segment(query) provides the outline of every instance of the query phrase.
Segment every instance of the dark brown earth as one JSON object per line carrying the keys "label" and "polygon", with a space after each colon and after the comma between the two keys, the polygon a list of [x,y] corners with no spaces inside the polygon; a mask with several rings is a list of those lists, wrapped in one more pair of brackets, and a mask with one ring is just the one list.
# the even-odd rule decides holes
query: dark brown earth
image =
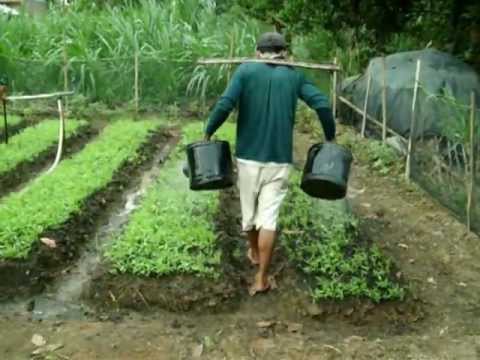
{"label": "dark brown earth", "polygon": [[[0,315],[0,359],[26,359],[36,347],[30,342],[34,334],[39,334],[51,345],[60,344],[61,348],[44,354],[39,358],[50,359],[347,359],[480,359],[480,326],[479,317],[480,283],[479,274],[480,238],[466,231],[465,227],[416,186],[406,184],[401,176],[384,177],[373,171],[366,162],[357,161],[354,166],[348,195],[354,210],[361,220],[361,232],[375,242],[391,257],[410,284],[413,297],[409,307],[393,306],[376,307],[373,312],[365,302],[364,308],[345,305],[342,312],[325,312],[326,307],[303,303],[303,286],[289,265],[282,267],[283,258],[280,249],[276,260],[278,289],[268,294],[251,298],[244,292],[240,294],[235,305],[218,313],[207,311],[176,313],[161,310],[140,312],[124,311],[99,313],[83,319],[50,319],[39,322],[31,320],[33,314],[26,309]],[[243,264],[246,273],[250,272],[245,259]],[[235,257],[241,260],[242,248]]]}
{"label": "dark brown earth", "polygon": [[96,230],[103,221],[111,208],[115,207],[121,193],[126,188],[134,181],[138,180],[138,176],[153,158],[154,154],[166,144],[171,135],[163,131],[153,134],[148,141],[139,151],[139,157],[134,161],[126,163],[116,172],[107,186],[91,195],[84,203],[80,212],[72,216],[68,221],[57,228],[48,230],[40,236],[56,240],[57,245],[54,250],[44,245],[39,245],[32,249],[30,257],[26,260],[10,261],[0,261],[0,301],[5,301],[19,295],[32,295],[38,293],[44,289],[46,284],[62,274],[63,270],[77,258],[80,248],[87,240],[91,239]]}

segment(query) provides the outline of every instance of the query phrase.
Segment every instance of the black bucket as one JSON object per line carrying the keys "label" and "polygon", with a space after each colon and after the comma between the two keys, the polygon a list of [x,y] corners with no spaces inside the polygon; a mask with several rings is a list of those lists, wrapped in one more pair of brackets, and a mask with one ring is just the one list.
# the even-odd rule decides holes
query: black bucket
{"label": "black bucket", "polygon": [[234,182],[233,177],[233,166],[229,143],[226,141],[203,141],[188,145],[186,149],[188,165],[188,171],[190,179],[190,190],[217,190],[226,188],[232,186]]}
{"label": "black bucket", "polygon": [[333,143],[326,143],[324,144],[315,144],[309,149],[307,161],[304,170],[301,185],[302,190],[309,195],[313,197],[329,200],[336,200],[344,198],[346,194],[348,180],[352,159],[352,155],[350,151],[344,147]]}

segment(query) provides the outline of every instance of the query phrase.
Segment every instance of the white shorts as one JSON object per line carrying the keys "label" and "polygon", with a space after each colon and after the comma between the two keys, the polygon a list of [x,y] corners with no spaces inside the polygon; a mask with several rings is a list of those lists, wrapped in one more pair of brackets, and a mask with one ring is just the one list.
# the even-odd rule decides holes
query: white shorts
{"label": "white shorts", "polygon": [[263,229],[272,231],[276,231],[278,217],[281,205],[287,193],[290,168],[290,164],[263,163],[239,159],[237,159],[238,175],[238,184],[240,195],[242,218],[242,227],[243,231],[258,230]]}

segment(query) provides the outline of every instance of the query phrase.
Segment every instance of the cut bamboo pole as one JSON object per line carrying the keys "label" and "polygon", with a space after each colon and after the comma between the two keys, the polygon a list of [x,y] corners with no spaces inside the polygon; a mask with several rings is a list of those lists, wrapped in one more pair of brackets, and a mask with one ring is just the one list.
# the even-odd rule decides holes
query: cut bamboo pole
{"label": "cut bamboo pole", "polygon": [[416,118],[415,113],[417,96],[419,84],[420,71],[421,67],[421,60],[418,58],[416,66],[415,79],[413,96],[411,112],[410,133],[409,137],[407,151],[406,168],[405,175],[408,182],[411,177],[411,172],[412,156],[414,149],[414,143],[416,123]]}
{"label": "cut bamboo pole", "polygon": [[387,132],[387,100],[386,79],[386,61],[385,57],[382,57],[382,140],[384,144],[386,142]]}
{"label": "cut bamboo pole", "polygon": [[334,64],[321,64],[280,60],[260,59],[244,58],[218,59],[200,59],[196,62],[201,65],[211,65],[234,64],[239,64],[247,62],[260,63],[266,63],[270,64],[291,66],[311,69],[333,71],[339,71],[341,70],[339,66]]}
{"label": "cut bamboo pole", "polygon": [[365,137],[366,126],[367,122],[367,118],[368,102],[371,84],[371,74],[370,69],[368,69],[367,80],[367,88],[366,88],[364,104],[362,121],[361,130],[361,137]]}
{"label": "cut bamboo pole", "polygon": [[138,47],[135,52],[134,63],[134,94],[135,112],[137,116],[139,112],[139,54]]}
{"label": "cut bamboo pole", "polygon": [[31,100],[46,99],[51,98],[55,98],[69,96],[73,95],[75,93],[72,91],[68,91],[66,92],[58,92],[42,94],[32,95],[6,96],[6,100],[10,101]]}
{"label": "cut bamboo pole", "polygon": [[474,204],[475,176],[476,171],[475,146],[475,132],[476,128],[475,123],[476,110],[475,95],[472,90],[471,97],[470,127],[470,149],[469,180],[467,183],[467,206],[466,210],[467,214],[467,227],[470,232],[472,229],[472,211]]}
{"label": "cut bamboo pole", "polygon": [[[338,75],[336,71],[334,71],[332,77],[333,77],[332,84],[332,110],[334,119],[336,119],[337,107],[337,87]],[[336,65],[337,65],[337,58],[336,56],[333,60],[333,64]]]}

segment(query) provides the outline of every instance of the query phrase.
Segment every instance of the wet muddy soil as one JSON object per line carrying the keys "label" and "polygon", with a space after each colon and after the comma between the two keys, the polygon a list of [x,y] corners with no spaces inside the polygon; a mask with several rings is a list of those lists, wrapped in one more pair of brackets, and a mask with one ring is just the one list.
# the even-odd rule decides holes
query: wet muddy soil
{"label": "wet muddy soil", "polygon": [[[478,259],[480,255],[479,237],[471,234],[443,208],[414,186],[405,184],[402,177],[383,177],[371,170],[368,164],[357,161],[354,165],[348,196],[354,211],[361,218],[361,233],[380,246],[395,262],[410,284],[413,298],[407,305],[393,306],[389,304],[373,308],[367,303],[311,305],[305,296],[305,286],[278,248],[274,263],[278,288],[270,293],[252,298],[244,291],[237,294],[231,307],[217,311],[172,312],[144,307],[142,311],[124,310],[118,307],[96,311],[88,310],[46,318],[38,317],[27,303],[11,307],[0,308],[0,359],[26,359],[34,350],[42,352],[37,358],[46,359],[356,359],[480,359],[480,327],[479,316],[480,284]],[[226,246],[231,248],[229,259],[239,278],[233,284],[234,288],[248,282],[254,270],[249,266],[244,255],[245,243],[235,227],[228,228]],[[48,344],[36,347],[31,341],[33,335],[40,335]],[[309,142],[305,141],[300,146],[308,147]]]}
{"label": "wet muddy soil", "polygon": [[4,301],[19,295],[32,295],[42,291],[49,282],[65,273],[72,262],[78,257],[81,246],[90,240],[109,214],[109,209],[115,207],[120,198],[119,196],[131,183],[137,179],[154,156],[167,142],[172,135],[162,131],[154,134],[140,150],[140,155],[135,161],[124,164],[120,170],[116,172],[107,187],[96,192],[85,201],[79,214],[75,215],[69,220],[57,228],[48,230],[40,236],[56,240],[57,245],[55,249],[39,244],[33,248],[29,259],[21,261],[0,261],[0,300]]}

